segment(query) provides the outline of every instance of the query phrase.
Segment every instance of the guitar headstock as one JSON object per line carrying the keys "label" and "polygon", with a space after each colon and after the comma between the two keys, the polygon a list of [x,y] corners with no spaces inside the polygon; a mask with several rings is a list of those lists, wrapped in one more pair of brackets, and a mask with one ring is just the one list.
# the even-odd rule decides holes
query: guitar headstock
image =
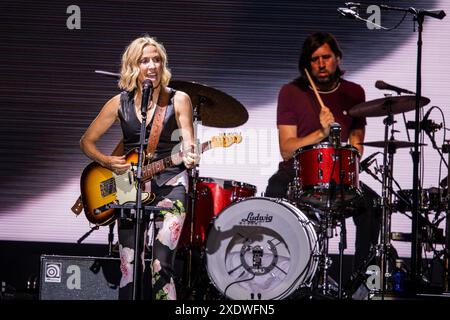
{"label": "guitar headstock", "polygon": [[212,148],[219,147],[223,147],[225,148],[231,146],[231,145],[240,143],[242,141],[242,137],[241,134],[222,134],[217,136],[213,136],[211,139],[211,146]]}
{"label": "guitar headstock", "polygon": [[80,195],[74,204],[71,209],[74,214],[79,215],[83,209],[83,204],[81,196]]}

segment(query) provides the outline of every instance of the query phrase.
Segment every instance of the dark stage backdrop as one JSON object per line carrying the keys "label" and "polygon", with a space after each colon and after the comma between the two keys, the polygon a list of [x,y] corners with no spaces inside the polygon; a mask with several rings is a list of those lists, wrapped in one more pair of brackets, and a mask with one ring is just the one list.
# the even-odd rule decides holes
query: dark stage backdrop
{"label": "dark stage backdrop", "polygon": [[[317,1],[90,1],[18,1],[2,2],[0,17],[1,98],[0,109],[0,240],[74,242],[90,228],[84,216],[75,217],[69,210],[79,194],[79,179],[82,169],[90,162],[78,148],[79,138],[105,102],[118,92],[115,79],[97,74],[93,70],[119,71],[121,54],[130,41],[144,34],[153,35],[166,46],[174,80],[199,82],[225,92],[240,101],[249,112],[249,122],[237,128],[219,129],[199,126],[199,139],[203,141],[220,132],[241,132],[244,137],[243,143],[224,150],[215,150],[204,155],[200,167],[201,176],[231,179],[256,185],[259,194],[264,191],[269,177],[276,170],[279,157],[275,115],[277,94],[281,85],[296,77],[298,55],[304,39],[312,31],[325,30],[335,33],[344,51],[343,67],[347,71],[346,78],[362,84],[369,100],[383,97],[383,93],[373,87],[376,80],[382,80],[415,91],[416,37],[411,15],[394,31],[370,30],[365,23],[343,18],[336,11],[344,2],[331,0]],[[433,101],[424,111],[432,105],[439,106],[449,115],[448,76],[450,69],[446,56],[450,48],[447,38],[450,32],[449,17],[443,20],[426,19],[424,36],[423,93]],[[402,188],[412,188],[412,162],[407,148],[397,152],[394,173]],[[440,177],[438,156],[426,140],[423,187],[437,186]],[[450,12],[449,4],[443,0],[423,1],[389,1],[390,6],[436,8]],[[383,140],[383,117],[369,118],[366,141]],[[101,149],[109,153],[120,136],[120,128],[116,126],[100,143]],[[73,12],[66,13],[70,4],[80,7],[80,29],[69,30],[66,23]],[[402,13],[382,11],[381,24],[392,28],[402,17]],[[409,231],[409,219],[395,213],[393,225],[395,231]],[[86,242],[105,243],[107,227],[90,235]],[[396,139],[407,140],[402,117],[398,115]],[[380,183],[363,173],[360,178],[380,193]],[[350,221],[348,254],[353,251],[353,228]],[[401,255],[409,255],[409,244],[398,244]],[[439,112],[433,112],[430,117],[442,122]],[[366,147],[365,156],[380,150]],[[435,135],[440,146],[443,138],[442,131]],[[405,115],[412,120],[413,111]],[[333,238],[332,251],[337,248]]]}

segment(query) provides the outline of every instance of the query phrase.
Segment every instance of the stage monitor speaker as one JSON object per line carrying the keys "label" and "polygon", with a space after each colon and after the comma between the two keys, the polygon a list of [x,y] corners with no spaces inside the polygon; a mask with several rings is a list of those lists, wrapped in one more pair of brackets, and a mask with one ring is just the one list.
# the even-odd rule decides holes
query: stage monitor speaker
{"label": "stage monitor speaker", "polygon": [[40,300],[118,300],[118,289],[121,277],[120,268],[120,260],[116,258],[81,256],[73,256],[41,255],[41,265],[39,295]]}

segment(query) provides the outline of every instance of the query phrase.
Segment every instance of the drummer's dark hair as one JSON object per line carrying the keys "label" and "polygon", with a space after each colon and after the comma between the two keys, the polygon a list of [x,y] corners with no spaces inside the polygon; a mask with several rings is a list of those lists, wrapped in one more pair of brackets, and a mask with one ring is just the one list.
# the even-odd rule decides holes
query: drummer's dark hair
{"label": "drummer's dark hair", "polygon": [[[299,58],[298,67],[300,73],[300,77],[296,81],[304,86],[308,87],[308,81],[304,69],[306,68],[310,73],[311,69],[311,57],[314,52],[320,47],[325,44],[328,44],[333,52],[337,57],[342,58],[343,54],[335,37],[331,33],[325,32],[315,32],[307,37],[304,42],[301,53]],[[341,77],[345,72],[338,66],[336,72],[336,77]]]}

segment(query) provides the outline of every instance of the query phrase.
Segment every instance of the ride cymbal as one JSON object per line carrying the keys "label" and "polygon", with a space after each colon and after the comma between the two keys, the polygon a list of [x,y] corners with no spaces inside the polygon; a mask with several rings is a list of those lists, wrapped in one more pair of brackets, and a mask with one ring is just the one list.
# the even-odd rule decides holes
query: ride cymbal
{"label": "ride cymbal", "polygon": [[[416,97],[414,95],[387,97],[373,100],[361,103],[352,107],[348,112],[349,115],[353,117],[371,117],[386,116],[390,114],[396,114],[410,111],[416,108],[415,107]],[[427,105],[431,100],[425,97],[420,97],[420,107]]]}
{"label": "ride cymbal", "polygon": [[201,84],[194,82],[172,80],[168,86],[184,92],[190,96],[194,109],[197,109],[202,125],[213,127],[224,128],[237,127],[247,122],[249,116],[247,111],[241,103],[231,96],[217,89]]}

